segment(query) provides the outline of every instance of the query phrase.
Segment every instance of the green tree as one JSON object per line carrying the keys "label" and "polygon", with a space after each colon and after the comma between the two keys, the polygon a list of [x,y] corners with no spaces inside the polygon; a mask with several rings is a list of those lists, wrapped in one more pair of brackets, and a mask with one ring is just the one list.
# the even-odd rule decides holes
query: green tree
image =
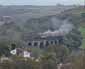
{"label": "green tree", "polygon": [[43,52],[44,51],[39,48],[31,48],[31,56],[35,58],[36,59],[40,57],[42,54]]}
{"label": "green tree", "polygon": [[40,68],[43,69],[57,69],[57,65],[56,56],[55,54],[51,52],[52,53],[45,52],[45,54],[41,57],[40,64]]}
{"label": "green tree", "polygon": [[55,60],[57,63],[64,62],[64,61],[67,57],[69,54],[69,49],[63,45],[53,45],[55,46],[50,46],[46,49],[45,53],[46,55],[46,52],[52,55],[57,59]]}
{"label": "green tree", "polygon": [[79,30],[75,29],[73,29],[70,33],[66,35],[64,39],[64,43],[68,48],[72,50],[72,49],[76,49],[80,47],[82,43],[82,39],[81,32]]}
{"label": "green tree", "polygon": [[85,53],[80,53],[82,54],[72,59],[72,63],[73,65],[72,69],[85,69]]}
{"label": "green tree", "polygon": [[0,55],[3,56],[1,55],[9,56],[10,54],[10,47],[9,46],[10,42],[8,41],[4,41],[6,40],[2,41],[4,40],[0,41]]}

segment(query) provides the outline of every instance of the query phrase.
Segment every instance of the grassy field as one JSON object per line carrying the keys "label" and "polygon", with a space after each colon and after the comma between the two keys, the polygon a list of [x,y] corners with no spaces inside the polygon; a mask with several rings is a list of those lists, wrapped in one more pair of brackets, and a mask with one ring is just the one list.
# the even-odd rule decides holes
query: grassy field
{"label": "grassy field", "polygon": [[85,49],[85,27],[80,27],[80,30],[82,34],[83,38],[82,46],[81,47]]}

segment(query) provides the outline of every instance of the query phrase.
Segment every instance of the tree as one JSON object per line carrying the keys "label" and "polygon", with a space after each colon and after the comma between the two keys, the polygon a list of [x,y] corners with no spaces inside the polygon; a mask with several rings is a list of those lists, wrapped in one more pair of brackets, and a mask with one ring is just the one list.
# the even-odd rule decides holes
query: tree
{"label": "tree", "polygon": [[81,33],[79,29],[81,20],[81,17],[78,15],[69,15],[68,18],[69,16],[69,20],[73,26],[73,28],[66,36],[65,34],[64,41],[64,45],[68,47],[70,50],[79,48],[81,46],[82,42],[82,37]]}
{"label": "tree", "polygon": [[3,40],[1,41],[0,42],[0,56],[5,55],[5,56],[9,56],[10,54],[10,50],[9,43],[10,45],[9,41]]}
{"label": "tree", "polygon": [[69,49],[63,45],[56,45],[52,46],[49,46],[45,51],[45,55],[46,53],[46,52],[51,55],[52,55],[57,59],[55,61],[58,63],[63,62],[64,62],[64,61],[67,57],[69,54]]}
{"label": "tree", "polygon": [[76,29],[73,29],[70,33],[65,36],[64,40],[64,44],[69,48],[72,50],[72,49],[76,49],[80,47],[82,43],[82,37],[80,31]]}
{"label": "tree", "polygon": [[40,59],[40,68],[43,69],[57,69],[57,62],[55,53],[49,52],[45,52],[41,58]]}
{"label": "tree", "polygon": [[35,58],[36,59],[40,57],[42,54],[43,52],[44,51],[39,48],[31,48],[31,56]]}
{"label": "tree", "polygon": [[74,58],[73,57],[72,63],[73,67],[72,65],[72,69],[85,69],[85,51],[84,53],[80,53],[82,54],[78,56]]}

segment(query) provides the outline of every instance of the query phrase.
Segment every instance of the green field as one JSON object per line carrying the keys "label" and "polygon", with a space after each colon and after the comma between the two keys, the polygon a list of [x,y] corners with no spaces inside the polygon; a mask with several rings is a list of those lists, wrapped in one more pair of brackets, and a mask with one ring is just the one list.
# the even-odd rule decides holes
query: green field
{"label": "green field", "polygon": [[80,27],[80,31],[81,31],[83,37],[82,48],[85,48],[85,27]]}

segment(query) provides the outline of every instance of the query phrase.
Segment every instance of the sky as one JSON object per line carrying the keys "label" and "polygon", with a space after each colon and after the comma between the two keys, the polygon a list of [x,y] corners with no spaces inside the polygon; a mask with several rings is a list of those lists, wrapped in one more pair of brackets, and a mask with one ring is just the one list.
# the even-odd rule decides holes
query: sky
{"label": "sky", "polygon": [[54,5],[59,4],[70,5],[74,4],[79,5],[80,4],[84,4],[84,0],[0,0],[0,4],[3,5]]}

